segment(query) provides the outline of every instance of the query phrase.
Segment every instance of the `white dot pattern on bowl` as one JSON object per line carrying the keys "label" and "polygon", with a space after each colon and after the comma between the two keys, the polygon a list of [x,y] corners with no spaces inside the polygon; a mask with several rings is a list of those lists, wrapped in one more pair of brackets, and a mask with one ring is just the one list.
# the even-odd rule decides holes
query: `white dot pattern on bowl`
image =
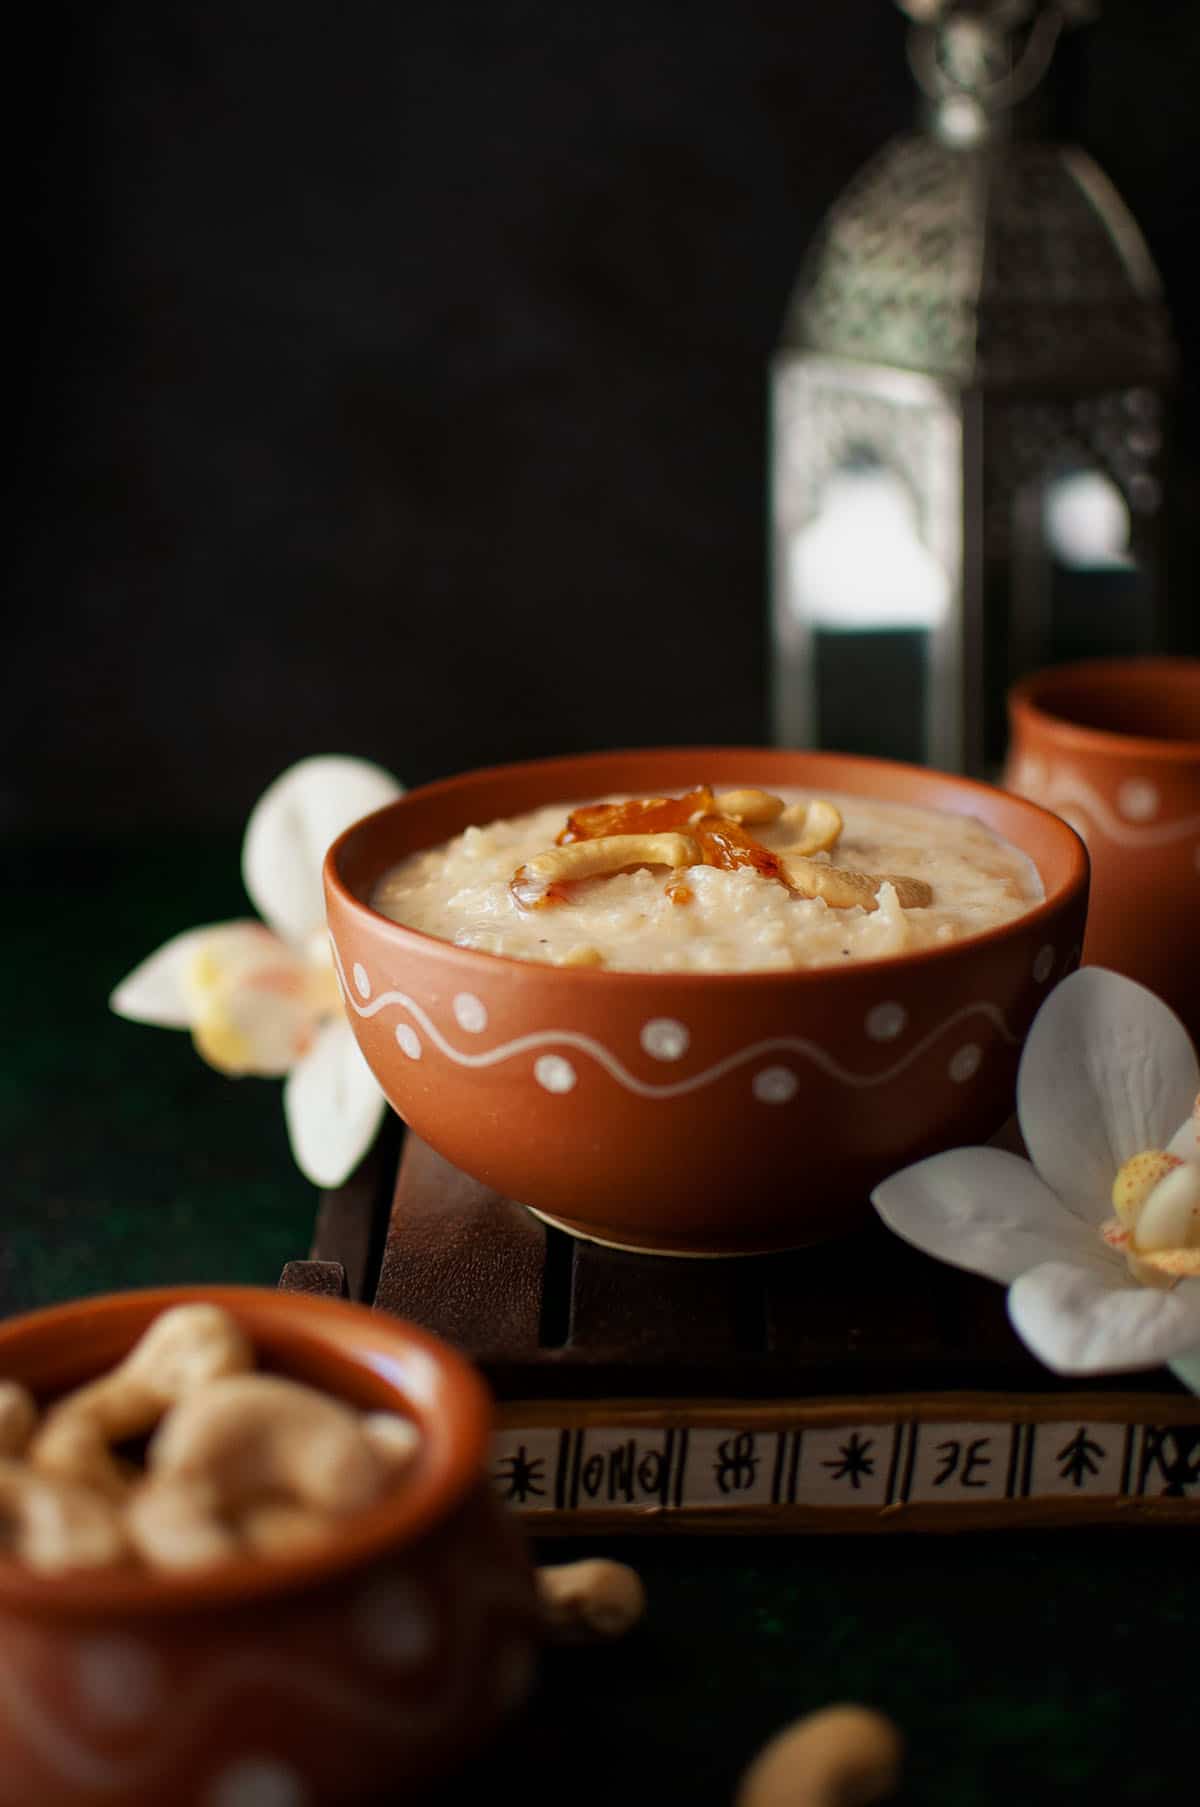
{"label": "white dot pattern on bowl", "polygon": [[395,1030],[395,1038],[399,1046],[408,1058],[412,1060],[419,1060],[422,1055],[422,1045],[417,1031],[410,1025],[405,1022],[397,1026]]}
{"label": "white dot pattern on bowl", "polygon": [[1159,794],[1154,784],[1145,778],[1132,778],[1123,782],[1118,789],[1117,804],[1121,815],[1128,821],[1142,823],[1152,820],[1159,810]]}
{"label": "white dot pattern on bowl", "polygon": [[377,1661],[399,1668],[412,1668],[423,1662],[434,1648],[435,1627],[426,1598],[408,1577],[394,1575],[377,1580],[362,1593],[355,1606],[353,1616],[353,1634],[364,1654]]}
{"label": "white dot pattern on bowl", "polygon": [[761,1102],[772,1104],[786,1103],[795,1095],[799,1088],[798,1078],[792,1070],[783,1066],[769,1066],[755,1074],[752,1084],[753,1095]]}
{"label": "white dot pattern on bowl", "polygon": [[92,1716],[110,1725],[132,1726],[149,1718],[160,1704],[163,1691],[163,1680],[160,1666],[153,1652],[132,1639],[112,1636],[87,1639],[77,1647],[74,1658],[76,1679],[82,1703]]}
{"label": "white dot pattern on bowl", "polygon": [[958,1049],[949,1062],[948,1071],[950,1079],[957,1084],[962,1084],[971,1079],[978,1071],[982,1061],[982,1050],[977,1043],[967,1043]]}
{"label": "white dot pattern on bowl", "polygon": [[578,1076],[571,1062],[559,1055],[546,1054],[537,1059],[534,1070],[536,1081],[547,1091],[554,1094],[565,1094],[574,1088]]}
{"label": "white dot pattern on bowl", "polygon": [[473,994],[464,992],[455,996],[452,1007],[455,1018],[460,1028],[469,1033],[476,1034],[483,1032],[486,1028],[489,1020],[487,1009],[482,1000]]}
{"label": "white dot pattern on bowl", "polygon": [[690,1035],[686,1026],[678,1020],[669,1018],[658,1018],[647,1021],[641,1032],[640,1039],[643,1049],[654,1058],[661,1061],[674,1061],[680,1059],[687,1051],[690,1041]]}
{"label": "white dot pattern on bowl", "polygon": [[313,1798],[305,1782],[295,1770],[274,1758],[250,1757],[236,1762],[217,1776],[206,1797],[205,1807],[311,1807]]}
{"label": "white dot pattern on bowl", "polygon": [[361,963],[356,962],[352,969],[355,985],[360,995],[364,1000],[371,996],[371,983],[366,971]]}
{"label": "white dot pattern on bowl", "polygon": [[1039,951],[1035,958],[1032,970],[1035,981],[1040,984],[1045,983],[1050,976],[1053,969],[1055,957],[1055,951],[1052,945],[1046,944]]}
{"label": "white dot pattern on bowl", "polygon": [[873,1041],[886,1042],[896,1039],[907,1026],[907,1011],[899,1002],[889,1001],[873,1007],[868,1013],[865,1020],[866,1035]]}

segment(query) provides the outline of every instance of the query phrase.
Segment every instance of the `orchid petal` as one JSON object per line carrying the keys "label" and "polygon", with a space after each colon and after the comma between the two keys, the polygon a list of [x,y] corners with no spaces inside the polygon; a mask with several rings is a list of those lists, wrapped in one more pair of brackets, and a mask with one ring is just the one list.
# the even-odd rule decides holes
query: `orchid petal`
{"label": "orchid petal", "polygon": [[264,920],[292,945],[301,946],[324,924],[322,865],[327,848],[350,824],[399,797],[404,788],[380,767],[348,756],[316,756],[290,767],[267,788],[250,814],[242,847],[242,875],[247,893]]}
{"label": "orchid petal", "polygon": [[1061,1374],[1102,1374],[1155,1367],[1200,1346],[1200,1282],[1186,1280],[1167,1293],[1136,1285],[1117,1269],[1103,1276],[1092,1269],[1060,1261],[1047,1263],[1022,1276],[1009,1291],[1009,1318],[1028,1347],[1046,1366]]}
{"label": "orchid petal", "polygon": [[346,1021],[338,1020],[323,1025],[309,1053],[295,1067],[285,1084],[284,1101],[285,1116],[294,1158],[307,1177],[323,1189],[340,1186],[370,1147],[385,1112],[385,1101]]}
{"label": "orchid petal", "polygon": [[974,1147],[949,1151],[905,1169],[875,1189],[872,1200],[888,1227],[920,1250],[954,1265],[1007,1284],[1038,1263],[1069,1258],[1101,1271],[1121,1266],[1095,1232],[1067,1212],[1029,1163],[996,1147]]}
{"label": "orchid petal", "polygon": [[1167,1152],[1185,1159],[1200,1160],[1200,1116],[1193,1112],[1180,1127],[1167,1145]]}
{"label": "orchid petal", "polygon": [[1019,1069],[1017,1095],[1021,1131],[1037,1171],[1067,1206],[1097,1226],[1110,1209],[1111,1188],[1118,1168],[1130,1157],[1146,1148],[1162,1148],[1195,1096],[1200,1075],[1196,1054],[1180,1021],[1153,993],[1130,980],[1099,968],[1084,968],[1060,982],[1043,1005],[1030,1030]]}
{"label": "orchid petal", "polygon": [[187,975],[197,955],[216,940],[242,934],[257,941],[267,933],[260,924],[247,920],[207,925],[180,932],[141,962],[112,992],[108,1004],[115,1013],[131,1021],[170,1028],[190,1028],[195,1020],[195,1001],[187,984]]}
{"label": "orchid petal", "polygon": [[1169,1365],[1179,1380],[1194,1393],[1200,1394],[1200,1347],[1170,1359]]}

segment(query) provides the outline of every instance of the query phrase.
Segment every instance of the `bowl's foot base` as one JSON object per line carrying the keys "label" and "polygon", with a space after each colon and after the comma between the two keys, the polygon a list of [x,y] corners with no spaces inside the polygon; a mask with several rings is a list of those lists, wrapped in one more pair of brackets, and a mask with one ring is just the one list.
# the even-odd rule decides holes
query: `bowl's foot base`
{"label": "bowl's foot base", "polygon": [[526,1204],[522,1208],[551,1228],[561,1231],[577,1240],[622,1253],[663,1257],[681,1260],[712,1261],[731,1259],[744,1259],[767,1255],[793,1252],[800,1244],[768,1244],[750,1247],[682,1247],[654,1241],[629,1242],[602,1235],[571,1220],[554,1216]]}

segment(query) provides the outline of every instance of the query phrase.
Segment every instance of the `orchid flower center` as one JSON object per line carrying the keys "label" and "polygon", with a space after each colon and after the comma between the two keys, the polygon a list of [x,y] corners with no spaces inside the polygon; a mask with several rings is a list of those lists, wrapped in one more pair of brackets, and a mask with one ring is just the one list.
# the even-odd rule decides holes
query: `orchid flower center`
{"label": "orchid flower center", "polygon": [[335,976],[324,936],[299,951],[288,946],[263,925],[239,924],[213,931],[195,951],[181,978],[191,1007],[194,1043],[205,1061],[227,1074],[283,1075],[312,1048],[318,1025],[340,1010]]}
{"label": "orchid flower center", "polygon": [[1143,1150],[1122,1165],[1114,1182],[1111,1199],[1117,1215],[1101,1228],[1107,1243],[1125,1253],[1132,1275],[1145,1285],[1172,1287],[1180,1277],[1200,1275],[1200,1161],[1185,1159],[1162,1150]]}

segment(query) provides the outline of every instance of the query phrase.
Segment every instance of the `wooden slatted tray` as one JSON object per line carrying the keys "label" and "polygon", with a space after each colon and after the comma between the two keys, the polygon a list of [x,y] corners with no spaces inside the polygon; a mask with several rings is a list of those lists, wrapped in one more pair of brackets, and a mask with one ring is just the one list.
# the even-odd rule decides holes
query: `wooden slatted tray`
{"label": "wooden slatted tray", "polygon": [[420,1323],[454,1343],[485,1369],[501,1405],[493,1468],[497,1487],[540,1533],[599,1529],[921,1529],[1114,1519],[1163,1522],[1200,1516],[1200,1404],[1165,1372],[1123,1383],[1063,1383],[1030,1357],[1008,1326],[1002,1288],[921,1257],[872,1220],[838,1243],[782,1255],[724,1260],[683,1260],[623,1253],[571,1238],[459,1172],[413,1135],[403,1145],[394,1126],[345,1189],[323,1197],[310,1258],[287,1264],[283,1286],[360,1299]]}

